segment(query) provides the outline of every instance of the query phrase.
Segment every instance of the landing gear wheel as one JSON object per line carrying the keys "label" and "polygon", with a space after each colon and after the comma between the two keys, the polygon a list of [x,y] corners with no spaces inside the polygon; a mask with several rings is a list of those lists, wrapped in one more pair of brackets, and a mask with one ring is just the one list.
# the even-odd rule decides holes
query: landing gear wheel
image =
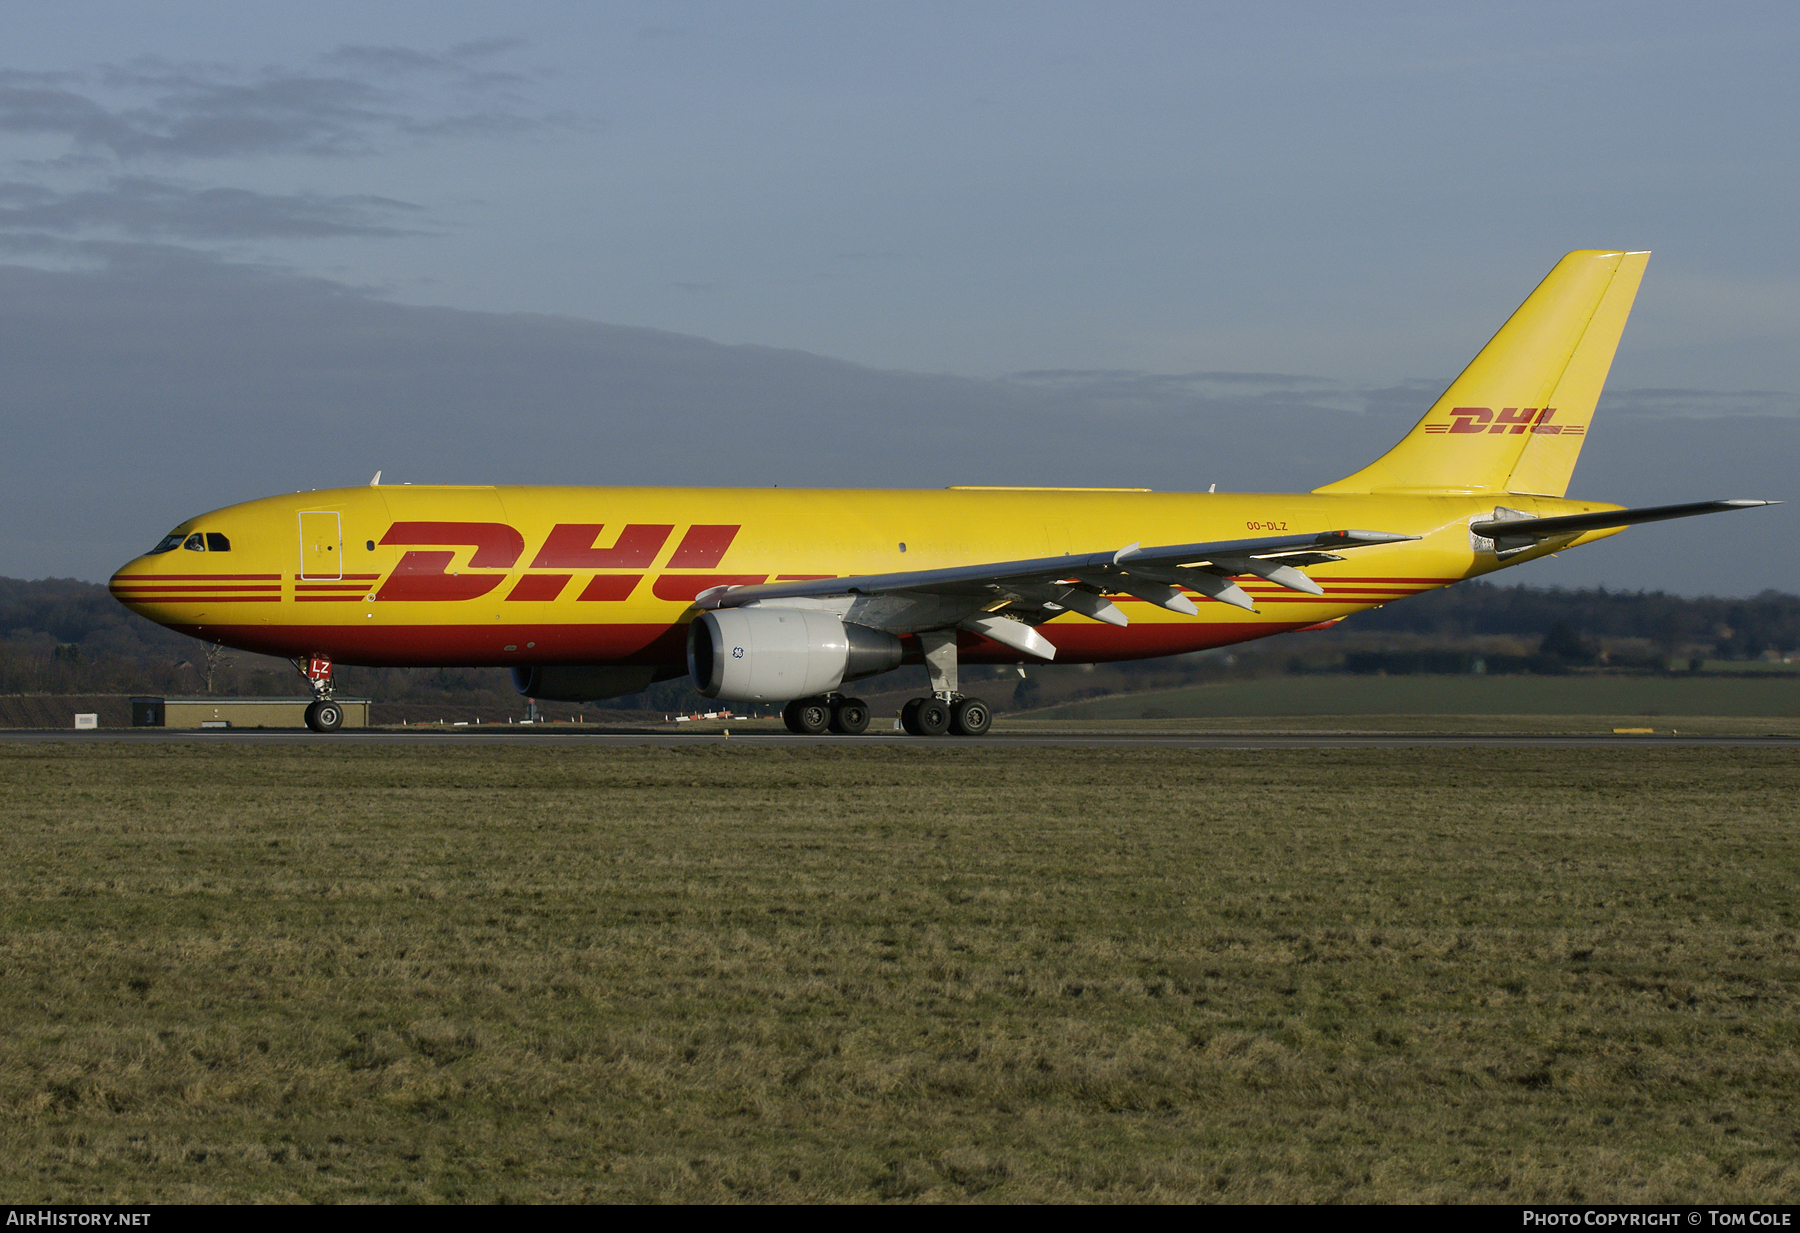
{"label": "landing gear wheel", "polygon": [[341,727],[343,718],[342,710],[336,702],[327,699],[313,701],[305,710],[304,719],[307,727],[315,733],[333,733]]}
{"label": "landing gear wheel", "polygon": [[832,711],[825,699],[816,697],[793,700],[783,708],[783,719],[789,731],[798,735],[818,735],[824,733],[831,724]]}
{"label": "landing gear wheel", "polygon": [[917,736],[939,736],[946,732],[950,723],[950,706],[935,697],[912,699],[902,710],[902,725],[910,733]]}
{"label": "landing gear wheel", "polygon": [[870,716],[867,705],[863,700],[856,698],[838,699],[831,708],[830,730],[836,733],[848,735],[862,734],[868,728]]}
{"label": "landing gear wheel", "polygon": [[965,697],[954,703],[950,709],[949,727],[951,732],[960,736],[982,736],[991,728],[992,717],[991,711],[985,702],[979,698]]}

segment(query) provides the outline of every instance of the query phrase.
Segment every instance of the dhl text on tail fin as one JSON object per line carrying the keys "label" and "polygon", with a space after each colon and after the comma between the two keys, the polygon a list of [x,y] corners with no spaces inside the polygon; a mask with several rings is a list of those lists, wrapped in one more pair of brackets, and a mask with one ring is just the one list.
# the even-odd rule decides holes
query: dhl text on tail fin
{"label": "dhl text on tail fin", "polygon": [[1320,493],[1407,493],[1564,495],[1647,263],[1648,252],[1582,251],[1566,255],[1403,440],[1381,458],[1347,478],[1315,490]]}
{"label": "dhl text on tail fin", "polygon": [[911,662],[926,666],[931,691],[907,703],[900,719],[914,735],[981,734],[991,723],[988,705],[960,689],[959,663],[1121,660],[1183,653],[1302,629],[1658,520],[1771,504],[1760,500],[1709,501],[1631,510],[1565,495],[1649,254],[1611,250],[1568,254],[1400,443],[1361,471],[1305,494],[1226,494],[1104,489],[955,488],[943,490],[651,489],[379,485],[270,497],[191,518],[112,578],[112,592],[134,611],[206,641],[292,658],[317,695],[307,720],[318,731],[336,727],[332,664],[508,666],[524,695],[583,701],[637,692],[652,682],[688,675],[701,693],[724,700],[780,702],[792,731],[861,733],[870,715],[845,684]]}

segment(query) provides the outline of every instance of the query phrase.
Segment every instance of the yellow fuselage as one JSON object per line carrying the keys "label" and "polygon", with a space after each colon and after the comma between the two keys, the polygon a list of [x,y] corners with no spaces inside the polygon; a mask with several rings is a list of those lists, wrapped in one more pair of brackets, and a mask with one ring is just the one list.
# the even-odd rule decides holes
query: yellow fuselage
{"label": "yellow fuselage", "polygon": [[[233,505],[185,522],[174,533],[192,544],[138,557],[112,577],[111,592],[135,611],[171,628],[240,649],[290,657],[322,654],[349,664],[440,666],[599,664],[681,666],[694,595],[712,586],[909,571],[1119,549],[1129,544],[1193,543],[1353,529],[1406,533],[1417,541],[1362,548],[1305,570],[1326,592],[1316,598],[1251,576],[1237,580],[1259,609],[1251,612],[1196,596],[1198,618],[1120,596],[1130,625],[1118,627],[1067,613],[1039,627],[1064,663],[1121,660],[1194,651],[1311,626],[1503,567],[1472,542],[1467,523],[1505,506],[1541,516],[1615,509],[1603,503],[1514,495],[1195,494],[1053,489],[846,490],[391,486],[311,491]],[[962,658],[972,662],[1014,662],[1024,657],[1008,647],[967,634]],[[1598,531],[1510,557],[1507,566],[1614,532]]]}

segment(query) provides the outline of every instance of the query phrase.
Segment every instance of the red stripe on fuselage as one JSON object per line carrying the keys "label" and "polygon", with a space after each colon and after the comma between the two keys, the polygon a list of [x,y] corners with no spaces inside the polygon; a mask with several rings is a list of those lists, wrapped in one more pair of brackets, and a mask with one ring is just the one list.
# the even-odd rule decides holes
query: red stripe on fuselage
{"label": "red stripe on fuselage", "polygon": [[115,575],[115,581],[122,577],[129,582],[174,581],[281,581],[281,574],[147,574]]}
{"label": "red stripe on fuselage", "polygon": [[108,588],[115,594],[176,594],[201,591],[208,592],[280,592],[280,585],[163,584],[139,585],[115,583]]}
{"label": "red stripe on fuselage", "polygon": [[118,596],[120,602],[133,605],[144,605],[177,603],[188,605],[207,603],[243,603],[254,602],[281,603],[280,595],[225,595],[203,594],[174,596],[152,595]]}

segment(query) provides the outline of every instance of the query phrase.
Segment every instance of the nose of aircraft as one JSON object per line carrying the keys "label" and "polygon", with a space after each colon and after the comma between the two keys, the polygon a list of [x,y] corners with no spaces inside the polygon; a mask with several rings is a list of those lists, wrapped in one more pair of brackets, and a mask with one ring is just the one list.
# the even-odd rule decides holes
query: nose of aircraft
{"label": "nose of aircraft", "polygon": [[184,592],[176,588],[204,583],[205,579],[170,576],[179,572],[167,566],[165,555],[145,555],[136,558],[119,567],[109,580],[109,591],[115,599],[139,614],[161,622],[169,615],[163,611],[165,601],[181,596]]}
{"label": "nose of aircraft", "polygon": [[128,597],[135,595],[148,575],[152,574],[151,563],[158,559],[147,555],[134,558],[117,568],[109,581],[109,591],[123,602],[129,602]]}
{"label": "nose of aircraft", "polygon": [[149,552],[119,567],[109,581],[109,592],[119,601],[140,614],[165,625],[183,626],[198,620],[210,611],[242,611],[245,604],[280,603],[281,581],[279,572],[244,572],[258,564],[233,551],[230,539],[218,532],[194,532],[179,528]]}

